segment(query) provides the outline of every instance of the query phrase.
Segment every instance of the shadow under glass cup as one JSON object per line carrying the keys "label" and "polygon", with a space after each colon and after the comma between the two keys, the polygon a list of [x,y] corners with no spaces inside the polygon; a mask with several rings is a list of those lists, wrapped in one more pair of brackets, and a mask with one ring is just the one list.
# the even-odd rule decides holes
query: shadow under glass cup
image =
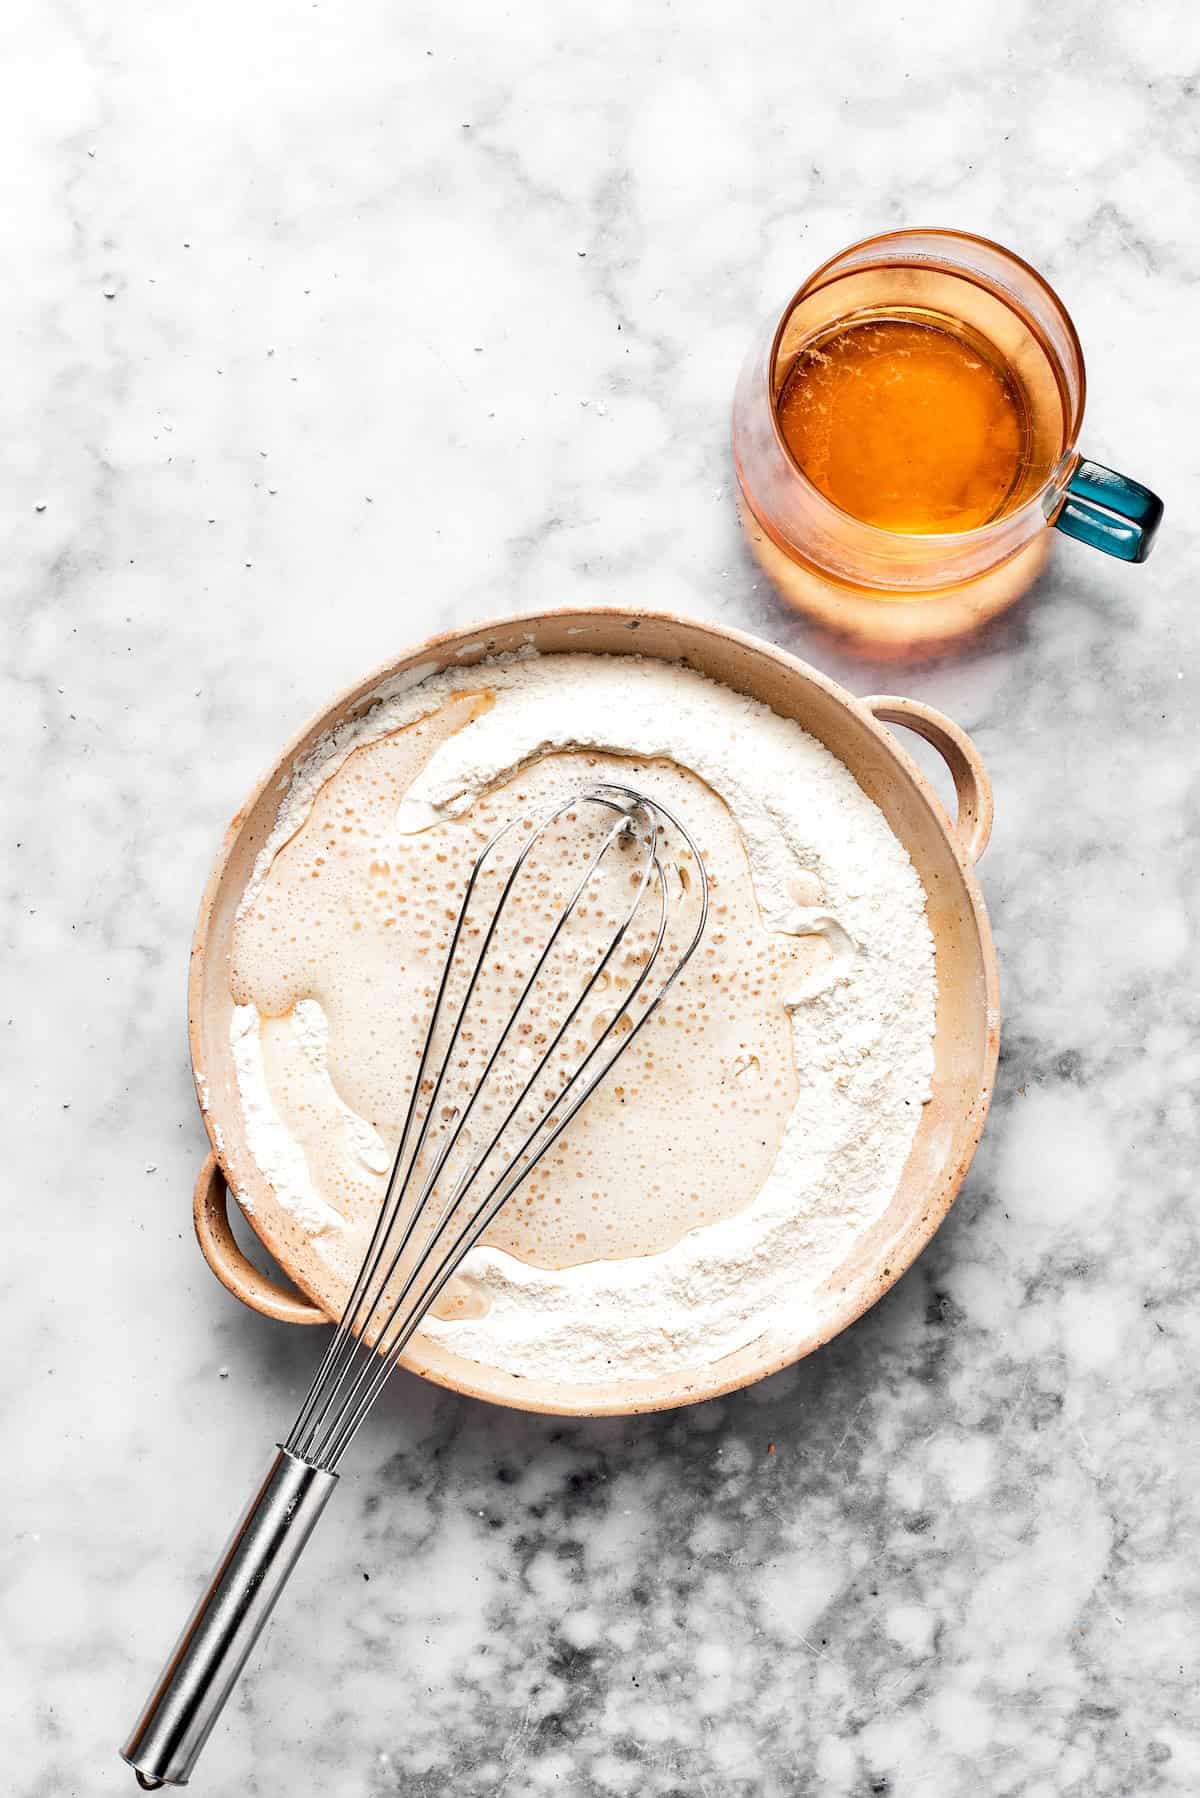
{"label": "shadow under glass cup", "polygon": [[[1019,598],[1046,561],[1049,524],[1128,562],[1144,560],[1161,516],[1161,501],[1140,485],[1081,457],[1077,448],[1086,392],[1083,355],[1073,324],[1057,295],[1029,265],[989,240],[944,230],[904,230],[856,243],[817,270],[756,339],[739,378],[733,409],[733,452],[751,547],[786,598],[835,627],[899,641],[969,628]],[[959,471],[970,503],[922,508],[905,495],[905,482],[934,474],[952,494]]]}

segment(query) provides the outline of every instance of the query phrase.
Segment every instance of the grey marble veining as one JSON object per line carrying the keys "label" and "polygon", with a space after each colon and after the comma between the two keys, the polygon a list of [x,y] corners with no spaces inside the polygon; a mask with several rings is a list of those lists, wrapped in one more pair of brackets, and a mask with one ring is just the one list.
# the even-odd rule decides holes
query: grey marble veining
{"label": "grey marble veining", "polygon": [[[879,8],[612,6],[105,6],[54,1],[5,19],[8,216],[3,699],[6,978],[0,1042],[8,1153],[0,1383],[8,1458],[2,1567],[6,1792],[49,1798],[131,1789],[113,1748],[310,1368],[313,1338],[246,1314],[211,1280],[190,1238],[189,1189],[204,1145],[186,1062],[182,999],[193,908],[223,824],[279,745],[335,688],[431,629],[518,606],[606,600],[675,608],[762,632],[862,691],[905,690],[942,706],[972,731],[996,779],[997,829],[982,871],[1001,953],[1006,1029],[998,1102],[964,1194],[927,1254],[875,1312],[812,1361],[739,1396],[660,1418],[572,1423],[500,1412],[400,1377],[371,1423],[254,1670],[197,1772],[196,1791],[226,1794],[860,1798],[1110,1798],[1200,1791],[1197,1679],[1197,895],[1196,310],[1199,28],[1195,8],[916,4]],[[782,610],[746,556],[732,513],[726,412],[753,321],[840,244],[896,223],[954,223],[1004,240],[1048,272],[1074,311],[1089,357],[1088,453],[1146,478],[1168,501],[1155,560],[1132,572],[1064,542],[1038,592],[966,650],[911,667],[856,661]]]}

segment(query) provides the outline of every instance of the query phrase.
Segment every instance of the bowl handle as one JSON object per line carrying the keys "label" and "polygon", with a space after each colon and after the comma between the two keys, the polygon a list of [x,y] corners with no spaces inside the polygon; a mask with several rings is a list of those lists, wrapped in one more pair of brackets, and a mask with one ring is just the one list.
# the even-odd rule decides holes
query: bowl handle
{"label": "bowl handle", "polygon": [[263,1273],[248,1260],[234,1238],[228,1217],[228,1193],[223,1173],[211,1150],[203,1165],[195,1187],[193,1213],[196,1236],[206,1260],[223,1287],[258,1313],[286,1322],[301,1324],[324,1324],[330,1321],[325,1312],[299,1292],[289,1290]]}
{"label": "bowl handle", "polygon": [[920,701],[889,695],[865,697],[861,702],[880,722],[906,726],[937,748],[952,775],[959,804],[955,835],[966,861],[976,863],[988,845],[993,819],[993,804],[991,784],[980,754],[970,737],[945,715]]}

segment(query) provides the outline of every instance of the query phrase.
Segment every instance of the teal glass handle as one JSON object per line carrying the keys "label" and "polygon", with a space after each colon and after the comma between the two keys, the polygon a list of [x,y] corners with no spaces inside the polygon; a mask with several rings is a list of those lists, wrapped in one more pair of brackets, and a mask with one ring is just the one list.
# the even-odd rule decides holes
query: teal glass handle
{"label": "teal glass handle", "polygon": [[1052,523],[1067,535],[1128,563],[1142,563],[1148,556],[1164,512],[1162,499],[1139,483],[1115,471],[1085,459],[1079,463],[1067,487],[1065,501]]}

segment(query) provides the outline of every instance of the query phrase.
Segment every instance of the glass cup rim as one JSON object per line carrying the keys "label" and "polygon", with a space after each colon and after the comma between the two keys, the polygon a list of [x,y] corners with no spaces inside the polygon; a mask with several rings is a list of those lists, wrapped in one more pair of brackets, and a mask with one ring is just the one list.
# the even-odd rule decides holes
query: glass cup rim
{"label": "glass cup rim", "polygon": [[[1048,281],[1032,264],[994,239],[948,227],[905,227],[857,239],[826,259],[806,277],[780,312],[767,361],[767,398],[775,441],[786,463],[817,509],[853,526],[866,542],[888,543],[921,541],[953,548],[985,537],[1036,511],[1043,511],[1046,495],[1062,484],[1063,477],[1077,459],[1076,445],[1083,418],[1086,399],[1086,370],[1082,346],[1075,325],[1062,299]],[[998,255],[1032,281],[1058,312],[1077,366],[1079,390],[1063,453],[1038,490],[1013,512],[965,531],[905,533],[868,523],[840,507],[813,484],[794,457],[780,429],[774,393],[774,377],[783,334],[794,309],[828,271],[853,253],[879,246],[898,244],[910,239],[934,239],[956,244],[976,245]]]}

